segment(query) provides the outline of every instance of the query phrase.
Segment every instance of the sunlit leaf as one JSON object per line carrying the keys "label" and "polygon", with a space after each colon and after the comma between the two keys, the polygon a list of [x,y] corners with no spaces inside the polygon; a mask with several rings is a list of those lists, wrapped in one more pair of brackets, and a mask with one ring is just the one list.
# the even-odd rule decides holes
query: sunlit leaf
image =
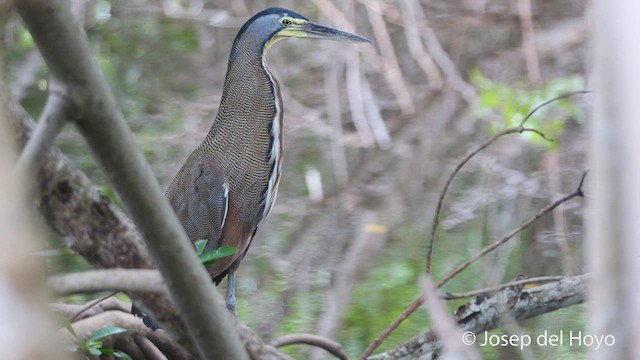
{"label": "sunlit leaf", "polygon": [[208,266],[212,265],[218,259],[225,257],[230,256],[236,253],[237,249],[235,247],[227,246],[223,246],[213,250],[200,255],[200,259],[203,265]]}
{"label": "sunlit leaf", "polygon": [[89,337],[88,341],[94,341],[105,337],[127,332],[127,330],[116,326],[108,325],[97,330]]}
{"label": "sunlit leaf", "polygon": [[205,248],[208,241],[205,239],[202,239],[198,240],[194,243],[196,250],[197,255],[200,256],[203,254]]}

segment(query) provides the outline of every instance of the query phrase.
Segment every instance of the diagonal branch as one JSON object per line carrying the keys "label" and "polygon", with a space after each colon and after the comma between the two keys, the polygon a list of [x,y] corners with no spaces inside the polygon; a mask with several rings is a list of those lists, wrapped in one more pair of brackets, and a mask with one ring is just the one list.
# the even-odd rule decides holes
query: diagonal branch
{"label": "diagonal branch", "polygon": [[442,287],[447,282],[483,256],[496,249],[522,231],[534,222],[560,205],[576,197],[583,197],[584,195],[582,187],[587,174],[587,172],[584,172],[577,188],[574,192],[564,196],[553,203],[540,210],[533,216],[511,232],[502,238],[495,241],[454,269],[437,283],[438,288]]}
{"label": "diagonal branch", "polygon": [[56,137],[62,129],[66,121],[65,116],[70,113],[68,98],[58,91],[54,91],[50,88],[50,92],[43,110],[34,132],[22,152],[16,166],[18,172],[28,176],[39,169],[43,162],[48,151],[53,144]]}

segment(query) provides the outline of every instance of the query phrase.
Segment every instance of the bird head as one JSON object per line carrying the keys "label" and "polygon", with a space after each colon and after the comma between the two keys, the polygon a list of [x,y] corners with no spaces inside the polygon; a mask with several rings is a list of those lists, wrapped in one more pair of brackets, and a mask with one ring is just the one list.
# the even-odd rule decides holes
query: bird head
{"label": "bird head", "polygon": [[240,30],[236,38],[236,42],[243,36],[253,36],[262,41],[264,53],[276,42],[282,39],[289,38],[302,38],[321,39],[348,42],[356,42],[372,43],[368,39],[346,32],[315,23],[309,20],[303,16],[293,11],[281,8],[269,8],[258,13],[248,20]]}

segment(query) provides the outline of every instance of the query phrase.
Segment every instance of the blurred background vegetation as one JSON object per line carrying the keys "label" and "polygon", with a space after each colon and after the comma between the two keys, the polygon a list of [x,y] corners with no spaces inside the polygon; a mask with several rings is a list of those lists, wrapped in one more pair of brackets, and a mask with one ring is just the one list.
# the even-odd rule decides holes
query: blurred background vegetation
{"label": "blurred background vegetation", "polygon": [[[342,343],[349,356],[355,356],[418,295],[417,281],[424,269],[428,236],[437,198],[450,171],[468,151],[498,130],[518,124],[531,108],[562,93],[585,88],[586,57],[585,2],[577,0],[347,0],[275,1],[255,0],[71,0],[74,10],[83,22],[98,61],[161,184],[166,186],[192,149],[203,139],[217,110],[231,43],[239,27],[254,13],[269,6],[289,7],[313,20],[373,39],[374,47],[295,40],[284,41],[271,49],[267,61],[281,83],[285,106],[285,160],[279,197],[269,219],[262,225],[239,272],[238,295],[240,318],[268,341],[292,332],[307,332],[329,336]],[[510,135],[478,155],[457,177],[445,203],[434,251],[433,274],[436,280],[490,242],[507,233],[551,201],[574,190],[585,167],[584,106],[588,98],[578,97],[548,105],[527,123],[545,133],[553,143],[531,134]],[[528,276],[575,274],[582,272],[583,205],[574,200],[543,219],[448,283],[443,290],[458,293],[507,281],[522,273]],[[14,97],[36,118],[46,99],[47,72],[28,33],[15,16],[3,28],[7,48],[5,70]],[[533,334],[583,329],[583,310],[580,306],[549,314],[500,331]],[[56,144],[87,173],[117,205],[118,200],[75,129],[68,125]],[[552,347],[528,349],[483,349],[488,358],[537,357],[575,357],[580,348]],[[87,268],[86,262],[63,250],[63,242],[51,234],[50,249],[41,253],[55,271],[73,271]],[[419,311],[407,320],[380,348],[387,349],[430,327],[426,313]],[[326,354],[297,346],[285,350],[297,358],[324,358]],[[452,311],[464,301],[450,301]]]}

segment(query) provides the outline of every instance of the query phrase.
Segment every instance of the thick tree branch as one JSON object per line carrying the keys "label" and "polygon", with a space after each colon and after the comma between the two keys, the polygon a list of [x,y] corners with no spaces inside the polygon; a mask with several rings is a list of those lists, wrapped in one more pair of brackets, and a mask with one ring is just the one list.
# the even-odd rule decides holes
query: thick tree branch
{"label": "thick tree branch", "polygon": [[495,286],[485,288],[466,292],[462,293],[446,293],[440,296],[445,300],[449,300],[467,298],[478,296],[483,294],[496,292],[503,289],[510,287],[523,285],[535,283],[558,281],[562,280],[566,278],[566,276],[545,276],[541,277],[529,278],[515,280],[513,281]]}
{"label": "thick tree branch", "polygon": [[133,292],[138,291],[156,293],[166,293],[167,289],[160,274],[157,270],[137,269],[107,269],[105,270],[98,270],[72,273],[57,275],[48,279],[49,286],[58,294],[64,295],[81,292],[112,291],[124,291]]}
{"label": "thick tree branch", "polygon": [[72,14],[68,2],[59,0],[23,0],[14,3],[41,52],[53,79],[63,85],[71,102],[78,105],[78,109],[67,117],[75,121],[129,210],[135,222],[144,233],[147,245],[160,271],[165,279],[173,301],[178,308],[203,358],[247,359],[247,355],[242,346],[237,332],[229,329],[230,315],[223,305],[211,300],[216,298],[217,291],[210,284],[210,278],[198,260],[173,211],[170,207],[133,137],[102,74],[93,60],[86,35]]}
{"label": "thick tree branch", "polygon": [[[493,329],[509,321],[516,320],[522,320],[584,302],[586,295],[586,275],[580,275],[534,288],[523,290],[521,286],[512,287],[503,290],[490,297],[479,297],[460,307],[454,316],[459,326],[465,331],[470,331],[476,334]],[[390,351],[366,358],[372,360],[430,358],[431,354],[439,350],[442,345],[433,330],[428,330]]]}

